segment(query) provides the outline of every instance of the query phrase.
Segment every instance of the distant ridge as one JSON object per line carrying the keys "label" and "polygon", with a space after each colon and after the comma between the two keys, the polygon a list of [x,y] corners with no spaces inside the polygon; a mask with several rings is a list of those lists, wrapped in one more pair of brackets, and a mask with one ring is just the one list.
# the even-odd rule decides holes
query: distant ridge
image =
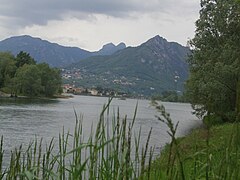
{"label": "distant ridge", "polygon": [[2,41],[0,41],[0,51],[9,51],[13,53],[15,55],[19,53],[21,51],[25,51],[29,53],[37,62],[45,62],[52,66],[57,67],[63,67],[70,64],[75,63],[82,59],[92,56],[99,55],[109,55],[117,51],[118,50],[125,48],[127,46],[112,46],[110,50],[110,48],[104,48],[102,49],[98,52],[90,52],[77,47],[70,47],[62,46],[56,43],[52,43],[48,41],[40,39],[41,38],[32,37],[28,35],[24,35],[22,36],[16,36],[8,38]]}

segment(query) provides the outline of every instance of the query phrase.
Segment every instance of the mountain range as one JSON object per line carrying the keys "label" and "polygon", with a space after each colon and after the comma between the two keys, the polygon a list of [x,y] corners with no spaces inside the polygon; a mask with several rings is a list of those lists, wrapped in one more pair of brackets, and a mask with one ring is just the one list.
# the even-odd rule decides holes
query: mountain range
{"label": "mountain range", "polygon": [[64,69],[63,74],[67,75],[63,82],[68,83],[75,83],[76,86],[91,87],[96,87],[107,88],[139,95],[145,95],[147,96],[160,93],[164,91],[183,91],[185,82],[188,77],[188,65],[186,62],[187,57],[190,52],[190,49],[175,42],[169,42],[158,35],[136,47],[128,47],[123,43],[121,43],[116,46],[111,43],[104,45],[99,51],[93,52],[87,51],[77,47],[66,47],[37,38],[25,35],[13,37],[0,41],[0,51],[10,51],[15,55],[22,51],[26,51],[38,62],[46,62],[52,66]]}
{"label": "mountain range", "polygon": [[22,35],[24,36],[17,36],[8,38],[2,41],[0,41],[0,51],[9,51],[13,54],[15,55],[22,51],[28,52],[38,63],[45,62],[54,67],[63,67],[70,64],[75,63],[82,59],[93,56],[100,55],[109,55],[119,50],[126,48],[126,45],[123,43],[118,44],[120,45],[115,46],[114,44],[110,43],[106,45],[103,46],[103,48],[96,52],[92,52],[76,47],[71,47],[61,46],[61,45],[37,38],[26,35]]}

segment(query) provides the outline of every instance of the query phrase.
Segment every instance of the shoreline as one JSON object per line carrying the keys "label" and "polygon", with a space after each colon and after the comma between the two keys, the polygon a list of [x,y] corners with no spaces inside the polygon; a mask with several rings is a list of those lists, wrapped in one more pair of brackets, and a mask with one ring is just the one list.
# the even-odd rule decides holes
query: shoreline
{"label": "shoreline", "polygon": [[3,92],[1,90],[0,92],[0,98],[9,98],[7,97],[11,98],[11,95]]}
{"label": "shoreline", "polygon": [[44,99],[48,100],[55,99],[67,99],[72,98],[75,96],[63,94],[55,95],[51,97],[44,97],[38,96],[34,97],[22,96],[11,96],[11,94],[3,93],[5,92],[0,91],[0,99],[40,99],[44,100]]}

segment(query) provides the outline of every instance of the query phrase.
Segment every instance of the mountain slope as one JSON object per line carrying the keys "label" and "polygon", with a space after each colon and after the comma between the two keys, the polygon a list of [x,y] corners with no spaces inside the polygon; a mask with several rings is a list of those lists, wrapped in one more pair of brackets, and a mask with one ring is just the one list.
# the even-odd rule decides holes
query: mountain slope
{"label": "mountain slope", "polygon": [[167,90],[173,90],[182,91],[184,82],[185,82],[188,76],[188,66],[186,62],[187,54],[190,52],[188,48],[182,46],[176,43],[170,42],[159,36],[156,36],[137,47],[129,47],[122,50],[118,51],[112,55],[91,57],[80,61],[80,62],[70,66],[69,69],[77,69],[83,74],[83,78],[77,81],[79,85],[92,86],[92,85],[113,88],[123,91],[129,91],[138,94],[149,95]]}
{"label": "mountain slope", "polygon": [[47,62],[49,65],[54,66],[61,66],[73,63],[79,60],[90,56],[91,54],[90,52],[74,47],[67,47],[61,46],[55,43],[51,43],[47,41],[43,40],[39,38],[34,38],[30,36],[18,36],[9,38],[4,40],[0,42],[0,51],[9,51],[13,53],[15,55],[22,51],[28,52],[37,62]]}
{"label": "mountain slope", "polygon": [[127,46],[122,46],[122,44],[117,46],[113,45],[110,47],[107,45],[102,47],[104,48],[99,51],[95,52],[91,52],[75,47],[67,47],[63,46],[43,40],[39,38],[34,38],[30,36],[26,35],[22,36],[18,36],[9,38],[2,41],[0,41],[0,51],[9,51],[13,53],[15,55],[22,51],[28,52],[37,62],[45,62],[49,64],[51,66],[57,67],[61,67],[74,63],[78,62],[80,60],[91,56],[100,55],[112,54],[118,50],[125,48]]}

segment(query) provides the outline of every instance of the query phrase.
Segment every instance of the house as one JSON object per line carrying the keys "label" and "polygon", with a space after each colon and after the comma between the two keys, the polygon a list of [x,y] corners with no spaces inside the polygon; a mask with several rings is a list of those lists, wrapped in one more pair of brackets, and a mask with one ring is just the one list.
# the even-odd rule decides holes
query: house
{"label": "house", "polygon": [[89,92],[91,92],[91,95],[96,96],[98,95],[98,91],[95,89],[93,89]]}

